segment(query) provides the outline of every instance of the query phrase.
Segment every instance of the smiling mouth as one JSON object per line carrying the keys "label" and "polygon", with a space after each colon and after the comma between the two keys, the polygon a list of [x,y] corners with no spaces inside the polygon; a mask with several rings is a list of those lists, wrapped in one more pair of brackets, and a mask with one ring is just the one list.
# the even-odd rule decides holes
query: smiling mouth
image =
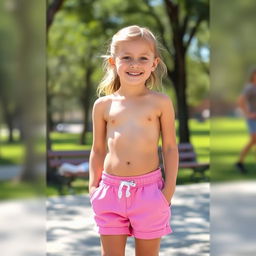
{"label": "smiling mouth", "polygon": [[135,76],[133,77],[138,76],[139,76],[143,74],[143,72],[125,72],[130,76]]}

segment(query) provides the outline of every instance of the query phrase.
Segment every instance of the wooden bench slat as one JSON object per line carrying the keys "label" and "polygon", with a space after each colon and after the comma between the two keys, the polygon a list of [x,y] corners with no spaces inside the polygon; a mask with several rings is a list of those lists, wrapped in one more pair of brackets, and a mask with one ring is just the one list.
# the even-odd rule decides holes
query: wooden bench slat
{"label": "wooden bench slat", "polygon": [[193,146],[189,143],[180,143],[182,144],[178,144],[178,146],[179,152],[186,151],[193,151]]}
{"label": "wooden bench slat", "polygon": [[202,167],[209,168],[209,163],[205,163],[191,162],[182,162],[180,163],[179,164],[179,168],[191,168]]}
{"label": "wooden bench slat", "polygon": [[179,153],[179,157],[180,161],[184,161],[190,159],[191,161],[195,161],[196,159],[196,154],[193,152],[181,152],[183,153]]}
{"label": "wooden bench slat", "polygon": [[83,156],[88,157],[90,154],[90,150],[85,150],[87,151],[48,151],[48,158],[61,157],[72,157]]}
{"label": "wooden bench slat", "polygon": [[49,162],[50,167],[55,168],[53,167],[58,167],[65,163],[69,163],[72,164],[77,165],[81,164],[85,162],[88,162],[88,160],[83,158],[79,158],[67,159],[64,158],[60,159],[51,159]]}

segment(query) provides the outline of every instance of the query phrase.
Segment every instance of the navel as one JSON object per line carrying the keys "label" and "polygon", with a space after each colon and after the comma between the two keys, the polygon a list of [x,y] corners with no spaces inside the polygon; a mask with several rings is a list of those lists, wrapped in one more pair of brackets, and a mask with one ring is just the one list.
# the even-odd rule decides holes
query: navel
{"label": "navel", "polygon": [[128,161],[125,163],[128,165],[130,165],[130,162]]}
{"label": "navel", "polygon": [[152,118],[150,117],[147,118],[148,121],[152,121]]}

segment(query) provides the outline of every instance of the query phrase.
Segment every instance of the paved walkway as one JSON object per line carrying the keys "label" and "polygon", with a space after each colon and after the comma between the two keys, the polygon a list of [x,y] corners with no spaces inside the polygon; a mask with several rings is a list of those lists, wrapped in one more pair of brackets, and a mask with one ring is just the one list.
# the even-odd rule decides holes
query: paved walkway
{"label": "paved walkway", "polygon": [[223,183],[211,184],[211,256],[255,256],[256,254],[256,209],[255,205],[256,191],[256,180],[250,181],[238,181],[227,183]]}
{"label": "paved walkway", "polygon": [[18,165],[0,165],[0,181],[5,180],[9,180],[14,179],[14,178],[19,176],[21,174],[22,170],[22,166]]}
{"label": "paved walkway", "polygon": [[[94,229],[94,223],[88,195],[81,195],[77,196],[52,197],[47,200],[47,256],[100,256],[100,244],[98,235]],[[185,256],[189,255],[204,256],[209,255],[209,187],[209,183],[185,185],[179,185],[176,190],[175,195],[172,201],[172,217],[171,224],[174,232],[162,239],[160,256]],[[129,237],[126,249],[126,256],[134,256],[134,245],[133,238]]]}

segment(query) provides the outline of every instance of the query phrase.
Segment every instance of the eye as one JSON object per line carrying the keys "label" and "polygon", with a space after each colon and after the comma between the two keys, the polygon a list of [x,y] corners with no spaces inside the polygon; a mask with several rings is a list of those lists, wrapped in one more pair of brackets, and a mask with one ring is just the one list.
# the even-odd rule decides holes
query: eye
{"label": "eye", "polygon": [[149,59],[146,57],[141,57],[140,59],[143,61],[147,61]]}
{"label": "eye", "polygon": [[120,59],[126,60],[130,60],[131,59],[130,56],[124,56]]}

